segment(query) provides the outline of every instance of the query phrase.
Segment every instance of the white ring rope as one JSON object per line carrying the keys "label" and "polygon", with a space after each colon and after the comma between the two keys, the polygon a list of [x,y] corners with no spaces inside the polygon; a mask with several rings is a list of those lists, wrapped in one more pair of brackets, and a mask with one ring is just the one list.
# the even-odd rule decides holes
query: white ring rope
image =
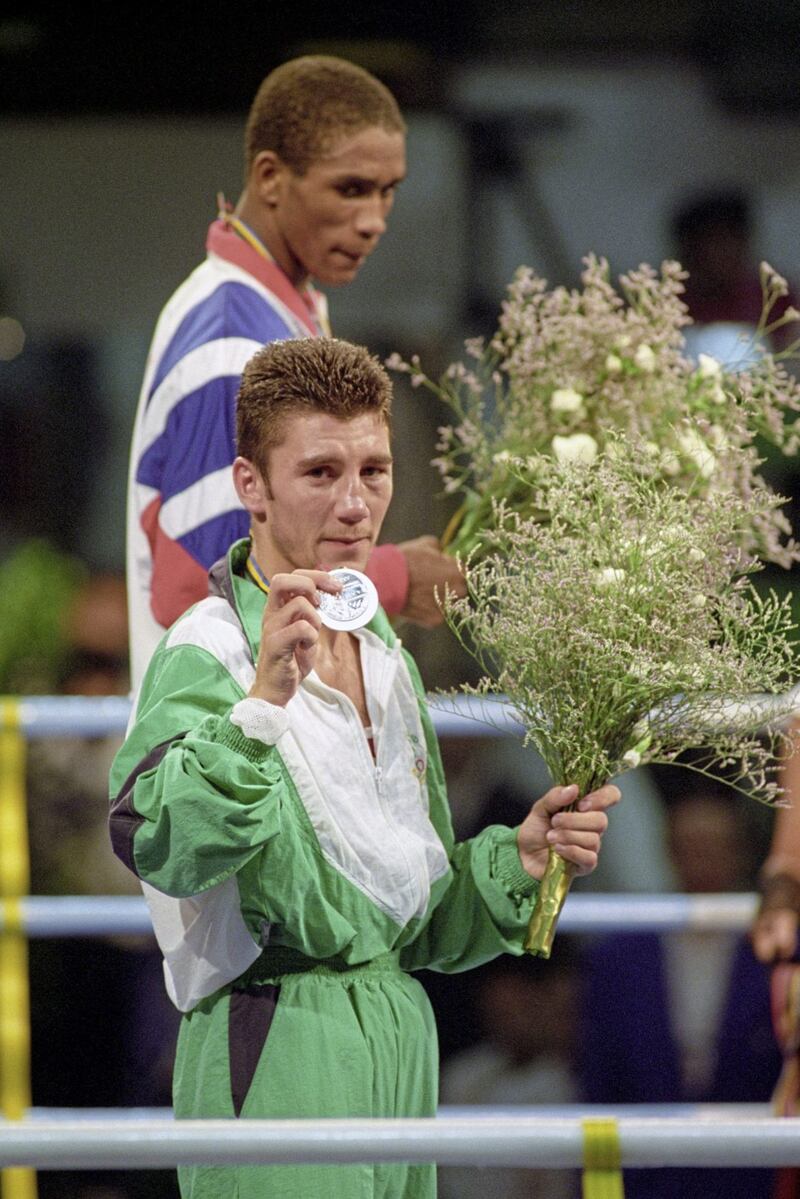
{"label": "white ring rope", "polygon": [[[438,1108],[436,1119],[447,1118],[478,1119],[510,1117],[603,1119],[624,1117],[645,1118],[675,1118],[713,1120],[719,1123],[731,1120],[763,1120],[775,1115],[769,1103],[657,1103],[603,1104],[572,1103],[555,1105],[539,1104],[443,1105]],[[90,1108],[86,1107],[37,1107],[26,1110],[25,1119],[39,1122],[65,1122],[96,1123],[100,1121],[112,1124],[142,1121],[174,1121],[174,1113],[170,1107]]]}
{"label": "white ring rope", "polygon": [[[451,1165],[575,1168],[583,1164],[584,1136],[581,1119],[499,1115],[420,1119],[143,1121],[139,1122],[0,1122],[0,1166],[29,1166],[41,1169],[171,1168],[179,1164],[233,1165],[248,1164],[391,1162],[435,1162]],[[623,1167],[685,1167],[800,1166],[800,1118],[704,1120],[625,1117],[617,1122]]]}
{"label": "white ring rope", "polygon": [[[94,737],[125,732],[131,712],[131,701],[128,697],[29,696],[19,699],[20,730],[28,738],[51,736],[79,736]],[[448,696],[431,695],[428,700],[434,725],[439,735],[494,736],[520,733],[522,727],[510,716],[510,710],[501,697],[478,699],[460,695]]]}
{"label": "white ring rope", "polygon": [[[687,929],[709,931],[743,931],[748,928],[756,909],[756,895],[747,893],[696,895],[635,893],[635,898],[630,894],[569,894],[559,921],[559,931],[563,933],[603,933],[615,931],[677,931]],[[152,934],[152,925],[144,898],[136,896],[29,896],[20,901],[23,931],[30,938],[86,936],[102,936],[116,934]],[[3,913],[0,907],[0,932],[3,928]]]}

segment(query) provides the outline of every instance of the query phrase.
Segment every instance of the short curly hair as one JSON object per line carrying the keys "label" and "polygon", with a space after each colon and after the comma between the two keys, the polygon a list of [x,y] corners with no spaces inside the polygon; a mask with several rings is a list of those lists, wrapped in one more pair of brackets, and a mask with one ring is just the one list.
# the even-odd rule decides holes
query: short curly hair
{"label": "short curly hair", "polygon": [[301,175],[343,134],[354,134],[365,128],[377,126],[389,132],[405,133],[406,126],[396,101],[386,86],[364,69],[346,60],[330,56],[314,55],[293,59],[276,68],[262,82],[252,104],[245,128],[245,174],[249,175],[255,157],[263,150],[273,150],[292,170]]}
{"label": "short curly hair", "polygon": [[345,420],[373,412],[391,429],[392,384],[383,366],[366,348],[340,339],[315,337],[271,342],[255,353],[244,368],[237,397],[237,453],[255,464],[262,473],[266,475],[268,455],[285,437],[287,419],[298,412],[308,414],[320,412]]}

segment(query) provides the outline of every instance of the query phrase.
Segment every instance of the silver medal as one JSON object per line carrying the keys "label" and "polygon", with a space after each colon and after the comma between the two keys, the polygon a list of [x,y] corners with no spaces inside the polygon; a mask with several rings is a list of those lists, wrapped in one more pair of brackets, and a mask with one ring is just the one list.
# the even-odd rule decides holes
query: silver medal
{"label": "silver medal", "polygon": [[333,630],[342,631],[351,631],[367,624],[375,614],[378,606],[378,595],[374,584],[365,574],[352,568],[343,567],[330,570],[330,575],[342,583],[342,591],[335,595],[321,590],[319,592],[319,612],[322,623]]}

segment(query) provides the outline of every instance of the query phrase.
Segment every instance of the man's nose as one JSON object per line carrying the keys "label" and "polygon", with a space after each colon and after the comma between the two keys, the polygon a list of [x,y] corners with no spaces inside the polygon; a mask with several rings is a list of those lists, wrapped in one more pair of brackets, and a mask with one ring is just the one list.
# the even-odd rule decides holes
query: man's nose
{"label": "man's nose", "polygon": [[387,202],[379,194],[366,200],[359,207],[356,216],[356,229],[361,237],[376,241],[383,235],[387,226],[388,209]]}
{"label": "man's nose", "polygon": [[355,523],[365,518],[370,513],[363,492],[363,488],[359,481],[347,484],[343,489],[337,506],[339,518]]}

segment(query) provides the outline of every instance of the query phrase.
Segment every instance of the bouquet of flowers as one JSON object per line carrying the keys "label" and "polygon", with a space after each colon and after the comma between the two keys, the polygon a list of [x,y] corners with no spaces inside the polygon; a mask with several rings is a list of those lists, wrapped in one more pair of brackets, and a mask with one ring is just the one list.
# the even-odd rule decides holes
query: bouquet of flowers
{"label": "bouquet of flowers", "polygon": [[[580,291],[552,290],[528,270],[518,272],[492,343],[468,345],[478,367],[452,366],[437,385],[424,376],[417,361],[391,363],[442,396],[457,413],[457,423],[442,430],[438,463],[448,490],[463,496],[450,545],[463,559],[468,591],[464,598],[444,597],[445,619],[485,672],[479,685],[465,690],[479,696],[501,693],[524,724],[525,740],[540,753],[555,783],[577,783],[581,795],[639,763],[675,762],[692,749],[691,767],[775,802],[780,794],[772,776],[784,731],[779,722],[800,704],[798,658],[788,598],[760,597],[750,580],[764,560],[788,565],[800,557],[777,497],[759,475],[755,438],[760,435],[790,454],[798,447],[800,388],[773,354],[760,352],[753,365],[737,373],[708,358],[688,360],[681,330],[689,321],[680,299],[684,274],[677,264],[665,263],[659,276],[646,265],[622,278],[622,296],[611,287],[605,262],[589,258]],[[572,877],[565,861],[551,851],[526,944],[528,950],[548,957],[556,920]],[[764,267],[765,313],[759,335],[770,332],[769,310],[785,284]]]}
{"label": "bouquet of flowers", "polygon": [[800,383],[789,374],[782,362],[800,345],[800,339],[780,356],[759,351],[763,339],[800,315],[789,307],[777,321],[769,319],[777,300],[788,292],[786,282],[765,263],[761,269],[764,311],[754,339],[755,361],[745,370],[724,366],[706,354],[695,364],[686,353],[683,330],[691,322],[681,298],[685,273],[677,262],[664,262],[659,275],[647,264],[621,277],[619,291],[611,285],[607,261],[591,256],[586,259],[581,289],[547,288],[545,280],[526,267],[517,272],[502,308],[498,329],[487,346],[481,338],[465,343],[472,364],[452,363],[437,383],[425,374],[416,355],[409,363],[392,354],[387,365],[410,375],[413,386],[427,386],[454,411],[454,423],[440,429],[439,455],[434,461],[444,479],[445,492],[458,494],[462,502],[445,539],[454,555],[472,550],[495,512],[495,501],[504,500],[504,512],[532,513],[530,491],[509,467],[510,460],[537,456],[561,461],[593,461],[616,432],[636,437],[647,450],[653,475],[667,485],[690,489],[698,498],[723,487],[758,499],[748,528],[742,529],[743,545],[765,560],[787,566],[800,558],[778,500],[758,474],[758,436],[790,455],[800,447]]}
{"label": "bouquet of flowers", "polygon": [[[673,763],[688,749],[701,749],[691,768],[756,790],[767,803],[778,797],[773,774],[777,743],[787,734],[772,724],[800,704],[800,690],[786,693],[799,672],[789,599],[761,598],[748,581],[755,562],[738,547],[742,527],[756,511],[731,492],[712,492],[702,506],[680,488],[664,489],[647,469],[647,451],[619,439],[608,443],[615,450],[589,464],[546,461],[534,472],[527,460],[509,464],[522,486],[531,487],[536,516],[504,511],[500,500],[480,553],[466,560],[467,596],[444,599],[448,623],[485,672],[479,685],[465,689],[476,696],[503,693],[525,727],[525,740],[540,753],[555,783],[577,783],[582,795],[627,769],[646,763]],[[554,925],[570,880],[566,863],[552,851],[526,948],[548,956]]]}

